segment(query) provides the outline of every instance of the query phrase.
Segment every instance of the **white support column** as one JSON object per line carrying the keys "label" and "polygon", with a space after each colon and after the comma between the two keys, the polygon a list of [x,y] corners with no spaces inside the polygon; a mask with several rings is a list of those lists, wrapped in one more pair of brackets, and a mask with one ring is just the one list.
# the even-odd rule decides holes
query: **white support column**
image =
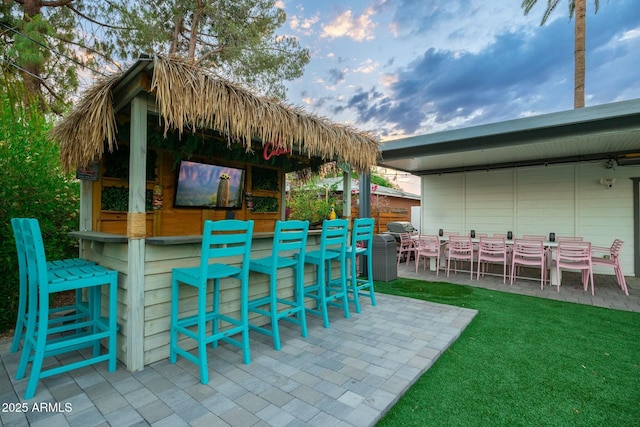
{"label": "white support column", "polygon": [[280,213],[281,211],[280,220],[282,220],[283,221],[287,219],[286,216],[287,191],[286,188],[286,174],[284,171],[281,173],[280,182],[280,187],[281,191],[280,198],[280,203],[284,203],[284,206],[281,206]]}
{"label": "white support column", "polygon": [[131,105],[129,180],[129,203],[127,232],[128,238],[128,274],[126,300],[127,309],[126,334],[126,360],[127,370],[136,371],[144,369],[144,280],[145,242],[144,233],[140,234],[140,221],[145,217],[147,130],[147,97],[143,94],[133,99]]}
{"label": "white support column", "polygon": [[351,191],[351,174],[348,172],[343,172],[343,207],[342,214],[343,218],[351,218],[351,202],[352,198]]}
{"label": "white support column", "polygon": [[[84,180],[81,180],[80,185],[80,199],[79,222],[79,231],[93,231],[92,222],[92,210],[93,182]],[[83,247],[82,240],[80,240],[78,257],[83,257]]]}
{"label": "white support column", "polygon": [[367,218],[371,217],[371,197],[370,172],[360,173],[359,184],[359,218]]}
{"label": "white support column", "polygon": [[79,231],[92,231],[92,208],[93,182],[91,181],[82,180],[80,183],[80,189],[81,193],[80,198],[80,206]]}

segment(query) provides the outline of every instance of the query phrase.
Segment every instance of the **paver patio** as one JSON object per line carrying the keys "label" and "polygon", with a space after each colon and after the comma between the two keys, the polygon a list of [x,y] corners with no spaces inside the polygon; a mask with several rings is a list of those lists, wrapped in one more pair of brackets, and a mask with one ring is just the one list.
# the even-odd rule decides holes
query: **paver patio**
{"label": "paver patio", "polygon": [[[473,310],[379,294],[377,308],[365,302],[361,313],[345,319],[339,309],[332,309],[329,329],[323,328],[319,317],[309,315],[309,338],[301,338],[297,327],[282,322],[283,348],[278,352],[273,349],[271,339],[260,334],[251,334],[252,362],[244,366],[239,349],[223,344],[209,351],[210,381],[208,385],[200,385],[197,367],[181,358],[174,366],[166,360],[149,365],[142,371],[131,373],[121,367],[114,373],[108,373],[105,363],[42,380],[34,398],[26,401],[29,412],[0,412],[0,420],[4,426],[79,426],[108,425],[199,426],[318,425],[366,426],[374,424],[456,339],[477,313]],[[0,403],[21,403],[27,380],[14,380],[19,355],[9,353],[10,341],[5,339],[0,345]],[[34,405],[44,402],[58,404],[59,408],[43,412],[32,411]],[[79,352],[72,357],[83,357]]]}
{"label": "paver patio", "polygon": [[[143,371],[131,373],[121,367],[114,373],[108,373],[104,364],[45,379],[40,383],[35,398],[26,401],[29,412],[0,412],[0,423],[5,426],[108,426],[148,425],[159,426],[307,426],[367,426],[375,423],[455,340],[477,313],[473,310],[386,295],[377,293],[378,306],[373,308],[365,297],[362,313],[345,320],[340,310],[332,308],[330,329],[324,329],[318,316],[309,316],[309,337],[305,339],[299,336],[299,328],[282,322],[283,349],[275,352],[269,337],[251,333],[252,363],[243,365],[239,349],[222,344],[218,349],[209,349],[210,385],[200,385],[196,366],[180,358],[175,366],[165,360],[146,367]],[[622,293],[611,276],[596,276],[596,296],[584,292],[578,282],[568,275],[559,292],[550,285],[541,290],[535,281],[517,280],[513,286],[503,285],[501,278],[489,276],[476,282],[463,273],[449,276],[418,270],[412,265],[399,267],[398,275],[432,281],[445,281],[522,294],[610,308],[640,312],[640,279],[628,277],[629,298]],[[0,341],[0,403],[21,403],[27,380],[14,381],[19,355],[9,354],[10,340]],[[33,411],[33,405],[48,402],[59,405],[42,412]]]}

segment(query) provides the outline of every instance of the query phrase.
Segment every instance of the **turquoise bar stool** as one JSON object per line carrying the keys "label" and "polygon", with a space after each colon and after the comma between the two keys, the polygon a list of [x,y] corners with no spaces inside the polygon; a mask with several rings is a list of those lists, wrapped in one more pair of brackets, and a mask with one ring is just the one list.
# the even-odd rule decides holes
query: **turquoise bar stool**
{"label": "turquoise bar stool", "polygon": [[[271,256],[252,260],[249,267],[251,271],[269,275],[269,294],[249,301],[248,306],[249,311],[268,317],[271,322],[271,329],[255,325],[250,322],[250,329],[273,337],[274,347],[277,351],[281,349],[281,343],[278,323],[280,319],[300,325],[302,337],[308,336],[304,304],[304,269],[305,255],[309,221],[288,220],[290,221],[277,221],[273,241],[273,250]],[[279,296],[277,284],[278,280],[278,271],[285,268],[294,269],[294,292],[290,297],[285,295]]]}
{"label": "turquoise bar stool", "polygon": [[[15,330],[10,352],[14,353],[19,350],[25,331],[28,320],[27,304],[28,298],[27,267],[26,251],[25,249],[24,240],[19,222],[21,219],[12,217],[11,222],[15,240],[19,270],[19,290],[18,307]],[[76,303],[69,305],[50,309],[49,314],[50,324],[63,322],[68,323],[83,319],[87,317],[88,309],[88,304],[82,301],[82,292],[79,288],[76,292]],[[46,264],[48,270],[72,268],[90,265],[95,265],[95,262],[79,258],[67,259],[48,261]]]}
{"label": "turquoise bar stool", "polygon": [[[329,328],[328,311],[328,305],[343,306],[345,319],[350,317],[349,310],[346,280],[346,246],[348,227],[348,221],[344,219],[337,219],[333,220],[325,220],[323,224],[319,250],[305,253],[305,263],[316,266],[316,283],[304,287],[304,296],[316,300],[316,309],[306,308],[307,312],[321,316],[325,328]],[[339,265],[339,275],[336,279],[332,277],[332,261],[337,261]],[[337,300],[342,300],[342,304],[338,304]]]}
{"label": "turquoise bar stool", "polygon": [[[347,290],[352,296],[356,313],[360,313],[361,309],[359,299],[359,293],[370,297],[372,306],[376,306],[376,302],[374,290],[372,267],[372,246],[374,230],[374,218],[358,218],[354,220],[351,238],[351,245],[346,248],[346,256],[350,261],[350,274],[348,278],[349,284]],[[365,257],[366,273],[366,277],[358,277],[357,272],[358,268],[357,263],[357,256]]]}
{"label": "turquoise bar stool", "polygon": [[[200,383],[208,384],[207,344],[211,343],[216,348],[220,339],[242,349],[244,364],[250,364],[248,317],[248,280],[251,245],[254,225],[254,221],[228,220],[213,221],[207,220],[204,225],[200,266],[188,268],[173,268],[172,273],[172,286],[170,344],[170,363],[176,363],[178,354],[200,367]],[[220,311],[221,285],[222,278],[234,278],[240,282],[238,297],[240,317],[235,318]],[[195,287],[197,291],[197,314],[179,318],[179,283]],[[178,334],[182,334],[197,342],[197,357],[178,345]],[[213,281],[212,310],[206,311],[207,284],[209,279]],[[240,266],[212,261],[233,256],[240,256]],[[228,328],[220,330],[220,321],[230,324]],[[211,322],[211,331],[207,333],[206,322]],[[241,335],[239,340],[231,337],[237,334]],[[195,326],[196,330],[191,329]]]}
{"label": "turquoise bar stool", "polygon": [[[60,269],[48,269],[40,227],[36,219],[22,219],[17,222],[21,228],[27,258],[28,296],[28,316],[24,344],[17,371],[16,379],[24,378],[29,361],[32,366],[25,394],[25,399],[33,398],[39,379],[102,362],[107,360],[109,373],[115,371],[116,367],[117,302],[118,272],[98,265],[91,265]],[[88,289],[88,319],[67,324],[52,324],[49,318],[49,301],[52,293],[79,289]],[[93,356],[81,360],[43,370],[43,359],[87,347],[93,347]],[[101,316],[101,288],[107,284],[109,297],[107,318]],[[107,354],[101,354],[100,340],[107,339]],[[63,359],[58,357],[59,362],[64,363]],[[38,312],[37,316],[31,314]]]}

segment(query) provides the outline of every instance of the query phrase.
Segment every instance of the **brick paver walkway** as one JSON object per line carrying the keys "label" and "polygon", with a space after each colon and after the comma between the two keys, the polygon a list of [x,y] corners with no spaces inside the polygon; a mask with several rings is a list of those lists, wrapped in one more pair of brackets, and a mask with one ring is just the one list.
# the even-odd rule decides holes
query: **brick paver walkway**
{"label": "brick paver walkway", "polygon": [[[472,310],[379,294],[377,307],[371,307],[368,298],[364,300],[362,312],[345,319],[337,308],[330,314],[331,328],[324,329],[318,316],[308,316],[309,337],[304,339],[293,325],[281,322],[283,346],[281,351],[274,351],[270,338],[256,333],[251,334],[252,362],[248,365],[243,365],[239,349],[222,344],[216,349],[209,349],[210,382],[207,386],[200,384],[196,366],[180,358],[175,366],[164,360],[147,366],[142,372],[130,373],[121,367],[114,373],[107,372],[106,363],[41,380],[34,398],[24,402],[28,409],[26,413],[13,410],[0,413],[0,424],[7,426],[95,426],[116,426],[145,425],[174,427],[181,426],[297,426],[365,426],[374,424],[456,339],[477,313]],[[21,403],[27,380],[14,381],[19,355],[9,354],[10,340],[4,340],[0,345],[0,403]],[[42,412],[34,411],[44,402],[58,404]]]}
{"label": "brick paver walkway", "polygon": [[[19,355],[9,354],[10,340],[0,341],[0,426],[131,426],[295,426],[367,426],[375,423],[455,340],[477,313],[472,310],[381,294],[377,294],[378,306],[373,308],[365,298],[362,312],[345,319],[337,308],[330,314],[331,328],[324,329],[319,318],[309,315],[309,338],[302,339],[296,326],[281,322],[283,345],[281,352],[273,350],[270,339],[260,334],[251,333],[252,364],[242,365],[239,349],[222,344],[218,349],[209,349],[210,385],[200,385],[196,366],[182,359],[174,366],[165,360],[146,367],[142,372],[130,373],[120,366],[116,373],[108,373],[104,364],[45,379],[39,385],[35,398],[23,402],[26,380],[14,381]],[[583,291],[576,277],[567,274],[559,291],[547,285],[542,291],[535,280],[519,280],[512,286],[502,284],[502,278],[487,276],[479,281],[470,279],[468,274],[447,275],[420,270],[416,275],[413,263],[409,268],[401,264],[397,275],[432,281],[446,281],[497,290],[623,310],[640,311],[640,279],[628,277],[630,296],[626,298],[610,276],[596,276],[596,296]],[[26,404],[27,412],[19,412],[15,404]],[[77,353],[71,357],[83,357]]]}

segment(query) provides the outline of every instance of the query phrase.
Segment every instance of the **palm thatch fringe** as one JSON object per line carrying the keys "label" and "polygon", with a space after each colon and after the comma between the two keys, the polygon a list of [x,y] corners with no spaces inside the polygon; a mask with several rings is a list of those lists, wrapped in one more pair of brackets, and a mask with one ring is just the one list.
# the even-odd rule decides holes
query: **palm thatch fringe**
{"label": "palm thatch fringe", "polygon": [[[272,142],[275,148],[291,149],[309,157],[319,157],[327,161],[342,160],[358,171],[366,171],[376,163],[379,152],[378,142],[371,134],[306,113],[299,108],[290,106],[262,97],[257,96],[242,88],[207,72],[190,61],[177,57],[155,56],[154,61],[154,71],[150,90],[155,96],[160,115],[164,120],[166,132],[174,128],[180,133],[202,129],[217,130],[228,137],[228,143],[242,143],[246,150],[251,150],[251,140],[258,140],[265,144]],[[116,75],[98,83],[88,91],[75,110],[62,122],[52,130],[51,136],[61,143],[62,165],[67,171],[85,165],[102,156],[105,141],[109,151],[116,146],[115,121],[111,91],[122,75]]]}
{"label": "palm thatch fringe", "polygon": [[103,79],[88,89],[75,109],[62,121],[50,131],[49,135],[53,140],[61,142],[61,163],[64,170],[69,173],[79,166],[86,166],[97,159],[102,158],[105,142],[109,150],[113,151],[117,144],[116,137],[117,130],[112,98],[112,88],[119,82],[120,74]]}

